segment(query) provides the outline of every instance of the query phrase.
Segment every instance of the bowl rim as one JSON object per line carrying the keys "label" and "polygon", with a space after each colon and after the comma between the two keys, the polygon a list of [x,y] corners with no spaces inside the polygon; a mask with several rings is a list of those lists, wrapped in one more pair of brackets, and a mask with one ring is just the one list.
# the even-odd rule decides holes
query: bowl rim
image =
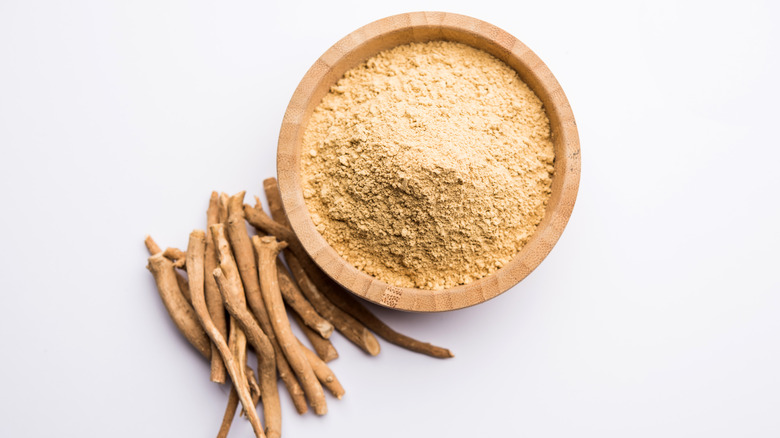
{"label": "bowl rim", "polygon": [[[469,16],[443,12],[413,12],[390,16],[370,23],[350,33],[327,50],[309,69],[297,87],[286,109],[279,134],[277,156],[278,183],[283,206],[288,216],[291,227],[312,259],[334,280],[351,292],[378,305],[394,309],[418,312],[434,312],[454,310],[485,302],[512,288],[532,272],[550,252],[560,237],[572,213],[579,186],[581,157],[577,126],[569,103],[559,83],[539,57],[515,37],[494,25]],[[303,198],[300,173],[301,139],[311,114],[329,88],[349,69],[382,50],[406,43],[426,40],[445,40],[461,42],[488,52],[510,65],[540,98],[550,121],[555,153],[552,193],[543,219],[528,242],[509,263],[489,275],[467,284],[441,290],[430,290],[392,286],[352,266],[333,249],[316,229]],[[367,52],[368,56],[360,56],[361,51]]]}

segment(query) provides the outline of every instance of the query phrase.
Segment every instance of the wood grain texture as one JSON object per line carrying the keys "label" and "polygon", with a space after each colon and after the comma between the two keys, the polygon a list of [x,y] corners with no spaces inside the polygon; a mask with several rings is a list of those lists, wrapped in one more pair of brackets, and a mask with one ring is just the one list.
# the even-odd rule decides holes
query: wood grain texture
{"label": "wood grain texture", "polygon": [[[580,147],[576,124],[570,105],[559,83],[539,57],[519,40],[496,26],[467,16],[441,12],[414,12],[384,18],[360,28],[338,41],[317,60],[301,81],[293,95],[284,116],[278,141],[277,168],[281,197],[292,227],[305,249],[327,274],[351,292],[379,305],[396,309],[420,312],[448,311],[482,303],[506,291],[530,274],[550,252],[560,237],[571,215],[578,191],[580,175]],[[552,192],[544,218],[527,244],[507,265],[493,273],[469,284],[439,291],[393,287],[361,271],[344,261],[317,231],[310,217],[302,195],[300,170],[302,137],[311,114],[334,83],[348,70],[381,51],[403,44],[433,40],[445,40],[463,43],[490,53],[514,69],[542,101],[550,121],[555,154],[555,172],[552,183]]]}

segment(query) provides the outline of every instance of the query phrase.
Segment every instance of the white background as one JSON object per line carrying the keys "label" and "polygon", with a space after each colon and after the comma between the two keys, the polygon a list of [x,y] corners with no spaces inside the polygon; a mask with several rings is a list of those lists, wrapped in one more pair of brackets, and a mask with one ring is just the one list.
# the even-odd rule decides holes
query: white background
{"label": "white background", "polygon": [[[573,217],[556,248],[534,273],[512,290],[485,304],[452,313],[420,315],[375,309],[390,325],[413,336],[451,348],[457,357],[438,361],[386,344],[378,358],[368,357],[336,334],[333,341],[342,357],[331,364],[348,392],[341,402],[330,397],[328,416],[297,415],[283,392],[284,435],[288,437],[743,437],[780,437],[780,240],[778,106],[780,11],[772,2],[675,2],[416,1],[287,3],[178,1],[0,1],[0,182],[2,189],[0,288],[3,297],[0,324],[0,437],[206,437],[216,435],[228,390],[208,381],[208,366],[175,330],[158,298],[141,241],[148,232],[163,246],[185,247],[189,230],[203,227],[210,190],[262,195],[261,180],[275,174],[276,137],[288,100],[307,69],[331,44],[358,27],[388,15],[417,10],[444,10],[467,14],[502,27],[527,44],[545,61],[565,89],[580,127],[583,178]],[[249,423],[237,418],[230,436],[251,437]]]}

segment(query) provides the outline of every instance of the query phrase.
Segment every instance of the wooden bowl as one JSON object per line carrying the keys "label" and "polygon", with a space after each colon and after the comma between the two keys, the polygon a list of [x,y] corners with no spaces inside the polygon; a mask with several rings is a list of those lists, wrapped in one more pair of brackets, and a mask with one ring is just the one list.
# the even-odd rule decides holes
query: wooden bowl
{"label": "wooden bowl", "polygon": [[[366,25],[344,37],[323,54],[308,71],[294,93],[284,116],[278,143],[278,178],[282,201],[294,231],[309,254],[325,272],[351,292],[372,302],[391,308],[421,312],[445,311],[462,308],[484,302],[513,287],[535,269],[551,250],[561,235],[573,209],[578,189],[580,172],[580,149],[577,128],[568,100],[554,76],[536,54],[510,34],[488,23],[466,16],[440,12],[417,12],[391,16]],[[506,265],[490,275],[466,285],[435,291],[391,286],[357,269],[343,259],[325,240],[314,226],[303,198],[300,171],[302,137],[312,112],[329,90],[348,70],[381,51],[412,42],[424,42],[432,40],[446,40],[460,42],[490,53],[517,71],[520,77],[541,98],[550,121],[555,156],[552,192],[544,217],[526,246]]]}

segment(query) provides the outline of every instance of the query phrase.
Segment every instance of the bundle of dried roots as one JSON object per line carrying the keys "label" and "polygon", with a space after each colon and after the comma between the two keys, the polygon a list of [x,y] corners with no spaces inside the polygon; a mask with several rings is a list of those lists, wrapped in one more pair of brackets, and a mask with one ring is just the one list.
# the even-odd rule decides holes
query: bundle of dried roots
{"label": "bundle of dried roots", "polygon": [[[303,414],[311,407],[316,414],[325,415],[327,408],[323,387],[340,400],[345,391],[327,364],[339,356],[329,338],[334,329],[371,356],[379,354],[380,347],[375,335],[404,348],[438,358],[453,357],[449,350],[418,341],[392,330],[349,293],[322,272],[306,252],[291,229],[281,204],[276,179],[270,178],[263,183],[272,216],[264,212],[258,200],[255,206],[244,205],[244,191],[232,196],[213,192],[207,210],[207,230],[193,230],[186,251],[174,248],[163,250],[147,235],[145,243],[150,254],[147,267],[153,275],[162,301],[180,332],[210,363],[212,381],[223,384],[228,376],[232,384],[224,416],[217,437],[226,437],[240,403],[257,437],[281,437],[281,406],[277,382],[281,378],[298,413]],[[296,338],[291,328],[289,313],[312,346],[313,351]],[[257,356],[256,372],[247,361],[249,350]],[[261,399],[266,426],[262,427],[257,408]],[[247,221],[256,229],[258,235],[250,236],[246,226]],[[279,257],[283,252],[286,265]]]}

